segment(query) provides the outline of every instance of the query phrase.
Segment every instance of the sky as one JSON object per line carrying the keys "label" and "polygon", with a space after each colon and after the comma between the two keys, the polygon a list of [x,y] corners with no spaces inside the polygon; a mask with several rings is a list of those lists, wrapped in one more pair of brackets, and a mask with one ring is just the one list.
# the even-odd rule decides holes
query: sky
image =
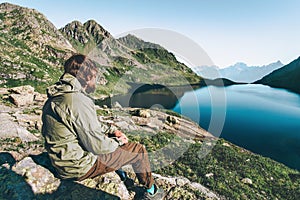
{"label": "sky", "polygon": [[0,0],[1,3],[7,2],[30,8],[34,8],[42,13],[58,28],[60,28],[74,20],[80,21],[83,23],[90,19],[94,19],[114,36],[117,37],[122,33],[140,29],[153,28],[172,31],[180,34],[188,38],[199,45],[206,53],[214,64],[221,68],[233,65],[238,62],[243,62],[251,66],[260,66],[269,64],[280,60],[282,63],[287,64],[300,56],[300,1],[298,0],[8,0],[4,1]]}

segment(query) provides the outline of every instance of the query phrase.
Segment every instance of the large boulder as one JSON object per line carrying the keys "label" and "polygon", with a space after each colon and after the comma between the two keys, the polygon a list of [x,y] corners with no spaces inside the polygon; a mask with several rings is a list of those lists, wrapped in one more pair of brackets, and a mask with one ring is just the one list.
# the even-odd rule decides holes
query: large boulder
{"label": "large boulder", "polygon": [[26,157],[15,165],[12,169],[16,174],[21,175],[30,186],[34,194],[38,194],[51,193],[57,190],[60,185],[60,181],[57,177],[56,179],[53,174],[47,169],[41,166],[36,164],[32,159],[31,157]]}
{"label": "large boulder", "polygon": [[12,103],[13,103],[18,107],[31,105],[33,103],[35,94],[34,93],[34,89],[32,86],[26,85],[27,86],[23,86],[15,87],[10,89],[9,92],[11,92],[11,93],[9,97]]}
{"label": "large boulder", "polygon": [[0,119],[1,117],[0,126],[0,138],[5,138],[14,139],[18,138],[23,142],[30,142],[39,140],[37,137],[32,134],[26,129],[17,122],[15,121],[16,119],[8,112],[13,112],[13,110],[6,106],[2,105],[0,105],[0,108],[2,112],[0,112]]}
{"label": "large boulder", "polygon": [[[99,183],[98,181],[92,179],[88,179],[82,182],[78,182],[69,180],[62,180],[57,177],[45,153],[35,156],[25,158],[18,162],[14,161],[14,157],[7,159],[9,153],[0,152],[0,195],[0,199],[15,199],[19,200],[28,199],[68,199],[72,200],[93,199],[99,200],[108,199],[130,199],[127,189],[122,182],[116,175],[112,175],[113,173],[104,175],[101,180],[106,180],[106,183]],[[98,187],[101,184],[104,189]],[[11,160],[14,162],[9,162]]]}

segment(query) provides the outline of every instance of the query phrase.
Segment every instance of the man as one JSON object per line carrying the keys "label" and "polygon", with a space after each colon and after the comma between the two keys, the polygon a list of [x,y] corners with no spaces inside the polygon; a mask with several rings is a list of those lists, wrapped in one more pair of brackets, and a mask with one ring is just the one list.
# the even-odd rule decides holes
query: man
{"label": "man", "polygon": [[[42,133],[45,139],[45,145],[52,163],[61,178],[81,181],[87,178],[93,178],[100,175],[117,170],[126,164],[131,164],[139,181],[145,188],[145,192],[142,199],[162,199],[165,193],[155,185],[152,176],[147,152],[143,145],[129,142],[125,134],[120,131],[114,129],[100,124],[97,119],[94,102],[87,94],[94,92],[95,88],[98,71],[96,64],[85,56],[80,54],[73,56],[66,61],[64,67],[64,73],[58,82],[47,89],[48,99],[43,108],[43,114],[42,118],[43,122]],[[124,181],[127,177],[122,172]],[[112,138],[107,136],[107,134],[115,136]]]}

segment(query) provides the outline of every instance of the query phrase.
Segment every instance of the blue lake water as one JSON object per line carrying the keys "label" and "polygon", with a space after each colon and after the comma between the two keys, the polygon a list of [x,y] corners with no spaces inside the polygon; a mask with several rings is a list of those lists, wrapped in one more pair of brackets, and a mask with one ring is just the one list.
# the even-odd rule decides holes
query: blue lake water
{"label": "blue lake water", "polygon": [[217,136],[225,139],[258,154],[269,157],[290,167],[300,170],[300,95],[284,90],[261,85],[235,85],[223,88],[211,86],[187,92],[179,99],[173,110],[186,116],[199,123],[200,126]]}

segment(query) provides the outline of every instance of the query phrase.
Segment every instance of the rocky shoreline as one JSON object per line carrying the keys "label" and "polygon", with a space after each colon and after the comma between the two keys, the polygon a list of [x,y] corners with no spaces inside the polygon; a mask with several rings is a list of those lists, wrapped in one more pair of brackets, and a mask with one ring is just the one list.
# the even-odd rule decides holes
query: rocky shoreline
{"label": "rocky shoreline", "polygon": [[[115,173],[109,173],[94,179],[90,179],[80,182],[68,181],[60,180],[55,174],[43,146],[43,139],[41,135],[41,108],[47,96],[35,92],[31,86],[22,86],[8,89],[4,88],[0,89],[1,100],[0,107],[0,115],[1,119],[0,126],[0,139],[1,143],[0,152],[0,190],[3,198],[14,199],[84,199],[88,196],[88,199],[134,199],[134,196],[138,194],[139,190],[132,191],[128,191],[123,183]],[[153,110],[126,108],[117,105],[115,108],[103,108],[97,107],[100,122],[108,124],[112,123],[124,132],[140,132],[154,134],[163,131],[184,137],[186,142],[202,141],[214,138],[211,134],[201,128],[195,123],[166,111],[160,110]],[[199,199],[200,195],[204,199],[220,199],[220,196],[198,183],[193,182],[184,177],[165,177],[158,174],[154,174],[157,183],[167,191],[167,199]],[[134,180],[135,178],[134,174],[129,166],[124,168]]]}

